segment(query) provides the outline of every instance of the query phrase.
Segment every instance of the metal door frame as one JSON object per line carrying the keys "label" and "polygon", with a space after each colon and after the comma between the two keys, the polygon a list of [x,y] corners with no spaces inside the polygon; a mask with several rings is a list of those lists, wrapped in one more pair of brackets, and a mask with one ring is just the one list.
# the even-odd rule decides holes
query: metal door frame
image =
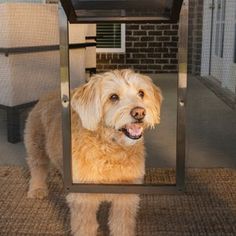
{"label": "metal door frame", "polygon": [[70,93],[70,79],[69,44],[68,19],[62,7],[59,8],[60,14],[60,63],[61,85],[62,122],[63,146],[63,161],[64,185],[67,192],[94,193],[104,193],[149,194],[173,194],[183,191],[185,186],[185,170],[186,140],[186,103],[187,81],[187,65],[188,43],[188,22],[189,0],[184,0],[182,6],[179,21],[179,26],[178,65],[178,76],[177,99],[177,123],[176,146],[176,184],[98,184],[72,183],[72,164],[71,141]]}

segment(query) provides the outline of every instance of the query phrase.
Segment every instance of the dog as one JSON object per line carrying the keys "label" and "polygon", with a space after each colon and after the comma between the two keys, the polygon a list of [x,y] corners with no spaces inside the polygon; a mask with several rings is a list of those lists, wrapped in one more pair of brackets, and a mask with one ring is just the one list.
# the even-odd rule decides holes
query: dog
{"label": "dog", "polygon": [[[125,69],[123,70],[116,70],[92,76],[89,82],[72,91],[71,108],[72,152],[72,177],[74,183],[108,183],[139,184],[143,182],[145,171],[145,153],[143,133],[146,128],[151,128],[160,123],[160,112],[162,101],[162,95],[161,91],[148,76],[142,75],[131,70]],[[33,198],[43,198],[47,196],[48,192],[46,181],[48,172],[49,161],[62,172],[62,141],[60,93],[46,96],[40,100],[30,113],[26,122],[25,135],[25,144],[27,152],[27,160],[31,175],[29,186],[28,197]],[[103,194],[69,193],[66,198],[71,214],[71,230],[73,235],[80,236],[95,236],[98,228],[96,213],[101,202],[106,201],[111,202],[111,208],[109,214],[109,227],[112,236],[135,236],[135,221],[140,199],[138,194]]]}

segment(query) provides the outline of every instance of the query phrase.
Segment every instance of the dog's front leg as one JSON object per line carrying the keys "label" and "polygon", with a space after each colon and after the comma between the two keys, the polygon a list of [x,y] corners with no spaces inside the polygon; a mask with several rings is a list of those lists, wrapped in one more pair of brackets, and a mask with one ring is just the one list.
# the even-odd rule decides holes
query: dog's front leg
{"label": "dog's front leg", "polygon": [[91,194],[80,194],[72,193],[67,196],[67,201],[69,205],[71,214],[71,227],[72,235],[77,236],[96,236],[97,234],[98,225],[96,217],[96,214],[100,204],[100,201],[95,197],[97,196],[91,196]]}
{"label": "dog's front leg", "polygon": [[112,204],[109,217],[109,225],[111,233],[112,236],[135,236],[136,216],[139,205],[139,203],[140,199],[138,195],[117,195],[112,202]]}

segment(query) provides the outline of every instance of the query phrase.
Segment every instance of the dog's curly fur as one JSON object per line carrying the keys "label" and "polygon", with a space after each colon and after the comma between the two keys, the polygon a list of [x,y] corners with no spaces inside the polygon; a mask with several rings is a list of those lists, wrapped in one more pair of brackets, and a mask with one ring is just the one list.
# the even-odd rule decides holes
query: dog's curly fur
{"label": "dog's curly fur", "polygon": [[[93,76],[89,82],[73,91],[71,104],[72,108],[72,165],[73,181],[83,183],[142,183],[145,172],[145,153],[142,135],[143,129],[154,126],[160,122],[160,109],[162,101],[162,96],[159,88],[154,85],[149,77],[134,72],[130,70],[116,70]],[[41,99],[31,112],[27,120],[25,132],[25,143],[28,155],[28,164],[31,172],[31,176],[28,197],[37,198],[47,197],[47,189],[46,182],[49,160],[53,163],[56,168],[62,171],[62,146],[61,113],[59,94],[52,94]],[[109,218],[110,233],[115,236],[135,236],[135,218],[139,203],[139,196],[135,194],[93,194],[71,193],[66,196],[71,212],[71,227],[73,235],[84,236],[96,236],[98,225],[96,218],[96,212],[101,202],[106,201],[112,202]]]}

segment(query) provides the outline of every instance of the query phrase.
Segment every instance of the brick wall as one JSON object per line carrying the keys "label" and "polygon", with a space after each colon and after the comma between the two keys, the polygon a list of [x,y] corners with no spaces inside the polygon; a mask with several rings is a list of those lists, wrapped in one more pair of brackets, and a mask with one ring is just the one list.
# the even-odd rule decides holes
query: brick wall
{"label": "brick wall", "polygon": [[143,73],[153,73],[176,72],[177,68],[177,59],[178,25],[174,24],[173,25],[167,24],[158,25],[152,24],[126,24],[126,53],[97,53],[97,67],[98,71],[102,71],[112,69],[128,68],[132,68]]}
{"label": "brick wall", "polygon": [[[178,30],[178,24],[126,24],[126,53],[97,53],[97,68],[98,72],[114,69],[131,68],[142,73],[173,73],[177,72]],[[189,69],[190,73],[199,74],[200,70],[201,49],[202,19],[203,0],[190,0],[190,5],[189,12],[190,16],[189,21]]]}
{"label": "brick wall", "polygon": [[189,15],[189,49],[188,58],[189,68],[188,68],[191,73],[195,75],[199,75],[200,74],[201,66],[201,58],[202,38],[202,33],[203,13],[203,0],[190,0]]}

